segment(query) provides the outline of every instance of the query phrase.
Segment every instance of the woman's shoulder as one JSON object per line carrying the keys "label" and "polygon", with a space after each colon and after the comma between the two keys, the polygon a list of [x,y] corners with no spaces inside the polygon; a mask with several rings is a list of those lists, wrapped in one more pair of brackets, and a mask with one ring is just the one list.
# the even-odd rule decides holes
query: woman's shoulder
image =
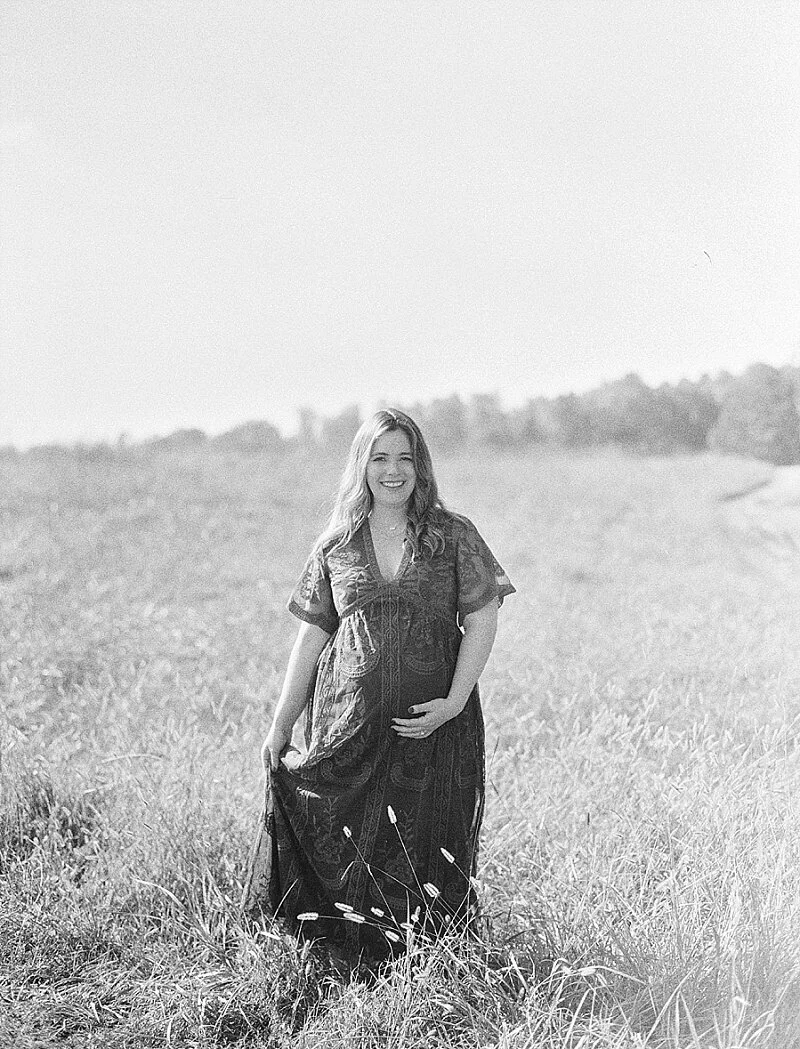
{"label": "woman's shoulder", "polygon": [[472,521],[465,515],[449,509],[439,509],[438,513],[442,515],[441,518],[442,522],[448,525],[455,531],[466,529],[474,529],[475,527]]}
{"label": "woman's shoulder", "polygon": [[365,525],[361,524],[349,538],[342,530],[335,533],[323,532],[317,539],[312,548],[312,556],[315,556],[326,562],[331,555],[344,552],[350,549],[358,542],[358,538],[362,532]]}
{"label": "woman's shoulder", "polygon": [[477,529],[471,520],[466,516],[451,510],[439,509],[437,512],[437,523],[444,533],[455,539],[457,539],[465,535],[471,535],[476,533]]}

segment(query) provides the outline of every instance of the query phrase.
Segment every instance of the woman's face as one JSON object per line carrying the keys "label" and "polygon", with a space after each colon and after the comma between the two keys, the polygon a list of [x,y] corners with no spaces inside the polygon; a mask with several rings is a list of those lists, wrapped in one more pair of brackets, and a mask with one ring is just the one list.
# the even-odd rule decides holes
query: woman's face
{"label": "woman's face", "polygon": [[376,439],[372,447],[366,470],[366,480],[373,497],[374,505],[389,509],[403,507],[413,492],[416,478],[411,445],[407,435],[403,430],[397,429],[383,434]]}

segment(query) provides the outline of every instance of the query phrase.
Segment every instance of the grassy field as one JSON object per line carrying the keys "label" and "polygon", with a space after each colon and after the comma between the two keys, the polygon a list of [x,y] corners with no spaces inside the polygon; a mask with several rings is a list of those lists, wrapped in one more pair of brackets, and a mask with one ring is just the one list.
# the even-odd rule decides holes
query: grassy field
{"label": "grassy field", "polygon": [[770,1047],[800,1047],[800,571],[726,528],[718,500],[770,475],[765,465],[724,458],[631,459],[613,456],[460,459],[439,464],[440,486],[449,505],[474,519],[519,588],[503,607],[498,641],[483,680],[489,792],[479,875],[488,921],[480,943],[418,948],[373,983],[338,981],[319,957],[269,928],[242,928],[236,907],[261,792],[258,752],[295,630],[282,606],[323,519],[339,463],[196,454],[160,460],[0,459],[0,1046],[256,1046],[359,1047]]}

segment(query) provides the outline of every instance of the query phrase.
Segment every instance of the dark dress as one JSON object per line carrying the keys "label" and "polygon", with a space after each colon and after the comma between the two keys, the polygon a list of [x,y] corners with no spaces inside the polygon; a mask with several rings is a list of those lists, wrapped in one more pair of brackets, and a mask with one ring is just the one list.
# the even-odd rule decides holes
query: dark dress
{"label": "dark dress", "polygon": [[441,511],[445,549],[432,557],[424,551],[413,558],[408,541],[396,576],[389,582],[380,572],[368,524],[363,525],[346,545],[312,554],[287,607],[294,615],[331,633],[319,657],[306,714],[306,754],[287,757],[268,777],[265,809],[253,850],[243,903],[245,912],[282,918],[305,935],[338,941],[344,948],[380,957],[388,953],[417,907],[419,927],[436,927],[472,913],[475,901],[471,886],[484,801],[484,732],[477,684],[462,712],[423,740],[398,737],[391,727],[393,716],[408,717],[408,706],[448,695],[463,634],[459,626],[466,615],[515,590],[474,525],[464,517]]}

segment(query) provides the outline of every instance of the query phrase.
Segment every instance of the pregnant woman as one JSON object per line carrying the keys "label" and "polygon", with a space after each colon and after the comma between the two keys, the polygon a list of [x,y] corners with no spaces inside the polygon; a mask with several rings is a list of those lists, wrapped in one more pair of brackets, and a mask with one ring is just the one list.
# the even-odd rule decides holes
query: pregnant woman
{"label": "pregnant woman", "polygon": [[[243,902],[247,913],[281,918],[306,937],[324,940],[338,956],[371,961],[388,956],[404,939],[409,920],[429,934],[474,915],[475,901],[471,886],[484,803],[484,732],[477,683],[494,643],[498,606],[515,589],[470,520],[446,510],[439,498],[429,451],[416,422],[398,410],[381,410],[363,424],[353,441],[330,522],[314,547],[287,607],[301,622],[262,757],[267,779],[266,807],[254,847]],[[290,748],[293,725],[305,709],[305,753]]]}

